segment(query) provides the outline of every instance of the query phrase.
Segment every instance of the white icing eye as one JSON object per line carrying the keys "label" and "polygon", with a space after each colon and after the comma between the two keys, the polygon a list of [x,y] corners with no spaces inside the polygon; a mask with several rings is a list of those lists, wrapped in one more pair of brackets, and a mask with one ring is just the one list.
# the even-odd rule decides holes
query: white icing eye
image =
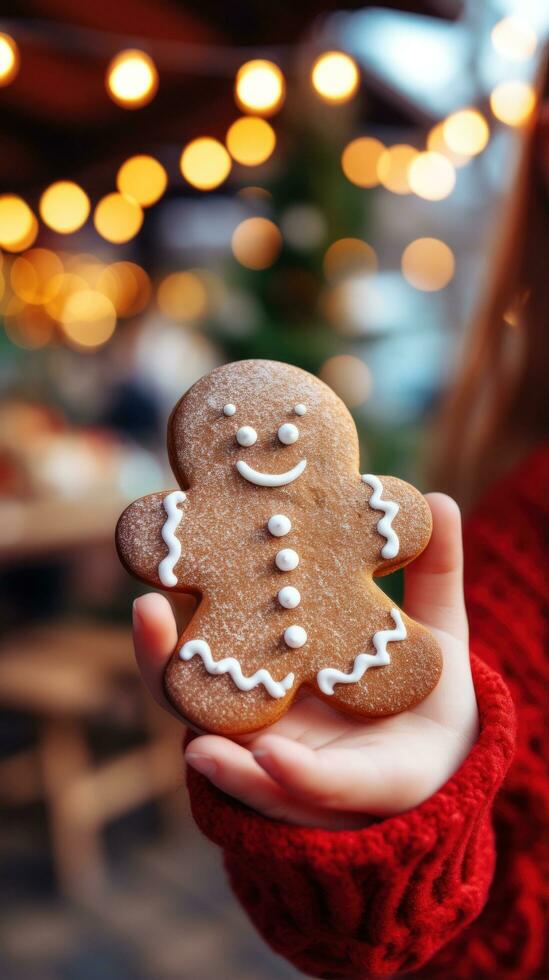
{"label": "white icing eye", "polygon": [[303,627],[296,625],[292,625],[285,630],[284,635],[284,640],[287,646],[296,649],[302,647],[307,640],[307,633]]}
{"label": "white icing eye", "polygon": [[281,606],[288,609],[296,608],[299,605],[301,598],[299,590],[291,586],[287,586],[278,591],[277,597]]}
{"label": "white icing eye", "polygon": [[244,447],[249,447],[255,444],[257,440],[257,433],[251,426],[243,426],[237,431],[236,436],[237,442]]}
{"label": "white icing eye", "polygon": [[294,410],[295,414],[299,416],[303,416],[305,415],[307,411],[307,407],[304,403],[299,403],[294,406]]}
{"label": "white icing eye", "polygon": [[296,551],[290,548],[285,548],[278,552],[275,558],[275,563],[278,569],[285,572],[294,570],[299,565],[299,556]]}
{"label": "white icing eye", "polygon": [[268,529],[271,534],[276,537],[282,537],[290,532],[292,525],[290,520],[286,515],[275,514],[269,518],[268,525]]}
{"label": "white icing eye", "polygon": [[223,414],[228,417],[233,416],[236,412],[236,406],[231,403],[227,403],[223,408]]}
{"label": "white icing eye", "polygon": [[296,442],[299,437],[299,430],[293,423],[285,423],[278,428],[278,437],[281,442],[286,445],[290,445]]}

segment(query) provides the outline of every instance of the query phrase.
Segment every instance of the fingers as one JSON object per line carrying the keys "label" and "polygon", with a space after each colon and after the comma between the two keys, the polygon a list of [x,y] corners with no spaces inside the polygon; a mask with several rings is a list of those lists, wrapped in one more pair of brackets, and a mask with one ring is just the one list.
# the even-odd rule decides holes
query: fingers
{"label": "fingers", "polygon": [[433,518],[433,532],[428,546],[415,562],[405,570],[405,608],[408,615],[430,627],[445,631],[463,642],[467,642],[467,622],[463,592],[463,552],[461,530],[461,515],[457,505],[448,495],[433,493],[426,496]]}
{"label": "fingers", "polygon": [[305,826],[339,828],[361,826],[364,822],[362,816],[357,820],[356,816],[330,812],[316,807],[289,795],[255,760],[252,754],[247,748],[221,736],[205,735],[196,738],[188,745],[185,756],[187,763],[205,776],[222,791],[269,818]]}
{"label": "fingers", "polygon": [[424,764],[427,746],[415,745],[416,749],[423,749],[418,755],[414,748],[414,740],[399,738],[398,743],[389,735],[377,743],[359,750],[352,749],[313,750],[307,746],[278,736],[267,735],[261,737],[254,749],[254,757],[261,767],[288,793],[312,806],[337,811],[353,811],[374,816],[387,816],[402,812],[422,802],[444,782],[448,775],[446,766],[442,764],[444,756],[440,740],[437,747],[430,746],[429,765]]}
{"label": "fingers", "polygon": [[163,685],[163,676],[165,668],[177,644],[177,629],[175,619],[168,600],[162,594],[150,593],[136,599],[133,606],[133,637],[136,660],[143,679],[151,694],[162,707],[174,714],[164,694]]}

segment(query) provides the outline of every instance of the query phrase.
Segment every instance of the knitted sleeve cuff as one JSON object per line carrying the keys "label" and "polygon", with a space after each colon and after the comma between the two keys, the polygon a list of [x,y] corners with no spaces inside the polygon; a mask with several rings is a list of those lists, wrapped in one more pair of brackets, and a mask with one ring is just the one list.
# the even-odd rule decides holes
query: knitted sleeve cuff
{"label": "knitted sleeve cuff", "polygon": [[485,902],[494,867],[494,850],[490,814],[493,798],[509,767],[514,747],[514,708],[501,677],[476,657],[471,658],[480,716],[480,738],[456,774],[435,794],[415,809],[359,830],[337,831],[298,827],[269,820],[222,793],[192,769],[187,774],[193,814],[202,831],[222,848],[234,891],[267,942],[304,972],[317,977],[366,977],[416,969],[479,914]]}

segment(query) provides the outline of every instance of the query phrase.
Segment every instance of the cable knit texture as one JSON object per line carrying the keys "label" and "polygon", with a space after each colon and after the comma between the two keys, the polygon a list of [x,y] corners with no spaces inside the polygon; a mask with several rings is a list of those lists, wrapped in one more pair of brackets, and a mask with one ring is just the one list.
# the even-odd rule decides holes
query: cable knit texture
{"label": "cable knit texture", "polygon": [[[218,791],[192,769],[187,774],[194,816],[203,832],[221,847],[234,891],[265,940],[304,973],[321,978],[372,978],[419,971],[420,980],[493,980],[526,980],[546,977],[543,955],[544,894],[542,873],[547,856],[543,833],[548,811],[548,780],[543,764],[545,697],[547,691],[544,541],[548,539],[549,450],[541,450],[492,490],[466,528],[466,594],[473,648],[472,663],[481,727],[478,741],[459,770],[435,795],[413,810],[357,831],[331,831],[298,827],[270,821]],[[511,693],[518,713],[518,749],[502,790],[496,797],[514,755],[515,715]]]}

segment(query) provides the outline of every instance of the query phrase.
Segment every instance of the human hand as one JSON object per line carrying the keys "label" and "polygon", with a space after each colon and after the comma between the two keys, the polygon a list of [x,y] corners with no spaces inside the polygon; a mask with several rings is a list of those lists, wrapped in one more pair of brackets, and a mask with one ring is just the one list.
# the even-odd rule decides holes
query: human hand
{"label": "human hand", "polygon": [[[405,572],[405,612],[431,630],[441,647],[444,664],[441,679],[429,696],[414,708],[395,716],[364,721],[342,714],[310,694],[297,699],[286,714],[270,728],[236,740],[208,734],[195,737],[186,749],[186,762],[209,778],[217,787],[270,818],[303,825],[336,829],[366,826],[373,817],[386,817],[408,810],[432,795],[453,775],[470,750],[478,734],[478,715],[469,662],[468,631],[462,584],[463,559],[460,512],[454,501],[442,494],[430,494],[426,496],[433,516],[433,533],[427,549]],[[134,641],[137,661],[144,680],[156,701],[174,714],[163,693],[162,675],[177,643],[177,627],[168,600],[157,593],[139,597],[134,604]]]}

